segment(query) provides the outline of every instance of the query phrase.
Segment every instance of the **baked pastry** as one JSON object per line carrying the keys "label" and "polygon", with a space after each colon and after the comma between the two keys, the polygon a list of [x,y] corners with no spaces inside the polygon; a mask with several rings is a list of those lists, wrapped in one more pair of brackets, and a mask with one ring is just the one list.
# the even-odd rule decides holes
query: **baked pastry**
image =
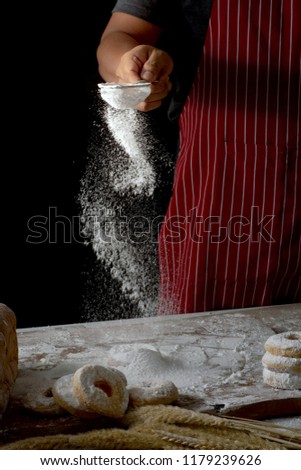
{"label": "baked pastry", "polygon": [[266,369],[276,372],[289,373],[301,373],[301,358],[289,357],[284,356],[280,355],[276,355],[269,353],[267,350],[262,359],[262,363]]}
{"label": "baked pastry", "polygon": [[154,405],[163,404],[167,405],[177,400],[179,396],[177,388],[173,382],[169,381],[163,382],[144,382],[137,386],[129,388],[129,400],[131,405],[135,406]]}
{"label": "baked pastry", "polygon": [[89,409],[86,405],[82,405],[78,400],[74,392],[73,387],[73,374],[69,374],[64,376],[63,376],[56,380],[52,387],[52,393],[57,405],[63,408],[71,414],[79,418],[90,419],[94,419],[99,417],[99,414],[94,411]]}
{"label": "baked pastry", "polygon": [[88,364],[75,371],[73,378],[73,389],[78,401],[89,409],[102,415],[113,418],[121,418],[125,413],[127,409],[129,401],[129,395],[126,387],[127,379],[121,371],[99,365]]}
{"label": "baked pastry", "polygon": [[301,331],[289,331],[270,336],[264,344],[265,350],[274,355],[279,356],[290,357],[301,358]]}
{"label": "baked pastry", "polygon": [[301,374],[286,373],[280,372],[276,372],[263,368],[263,379],[265,383],[275,388],[289,390],[297,390],[301,389]]}
{"label": "baked pastry", "polygon": [[21,380],[26,377],[19,377],[11,393],[10,402],[13,407],[25,409],[46,416],[59,415],[67,412],[66,410],[59,406],[53,397],[52,388],[54,380],[46,377],[42,377],[38,380],[31,377],[26,380]]}
{"label": "baked pastry", "polygon": [[18,346],[16,328],[16,317],[13,311],[4,304],[0,303],[0,308],[0,418],[6,410],[12,388],[16,379],[18,368]]}
{"label": "baked pastry", "polygon": [[293,390],[297,390],[301,389],[301,331],[290,331],[273,335],[266,340],[264,347],[266,351],[262,359],[263,369],[263,381],[267,384],[275,388]]}

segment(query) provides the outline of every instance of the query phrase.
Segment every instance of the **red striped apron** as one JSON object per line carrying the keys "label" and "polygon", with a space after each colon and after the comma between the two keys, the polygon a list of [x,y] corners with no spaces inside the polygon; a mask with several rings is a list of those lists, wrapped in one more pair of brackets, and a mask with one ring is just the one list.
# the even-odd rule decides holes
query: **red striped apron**
{"label": "red striped apron", "polygon": [[159,236],[160,291],[159,314],[172,314],[297,302],[301,301],[300,265],[301,261],[301,183],[300,150],[301,0],[214,0],[209,27],[201,61],[194,83],[180,118],[180,149],[175,172],[173,193]]}

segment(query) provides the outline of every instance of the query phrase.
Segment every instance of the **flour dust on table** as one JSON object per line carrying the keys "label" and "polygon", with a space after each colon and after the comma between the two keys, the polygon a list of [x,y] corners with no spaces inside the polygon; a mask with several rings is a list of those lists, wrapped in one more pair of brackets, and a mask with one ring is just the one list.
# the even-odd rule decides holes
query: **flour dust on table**
{"label": "flour dust on table", "polygon": [[132,109],[116,109],[97,101],[96,106],[97,110],[90,137],[86,167],[82,178],[79,199],[81,210],[82,232],[86,244],[90,250],[90,263],[84,273],[86,287],[84,295],[83,321],[91,321],[156,315],[159,274],[157,260],[157,236],[165,212],[164,197],[169,194],[169,185],[173,168],[173,158],[164,145],[155,135],[150,117],[146,114]]}

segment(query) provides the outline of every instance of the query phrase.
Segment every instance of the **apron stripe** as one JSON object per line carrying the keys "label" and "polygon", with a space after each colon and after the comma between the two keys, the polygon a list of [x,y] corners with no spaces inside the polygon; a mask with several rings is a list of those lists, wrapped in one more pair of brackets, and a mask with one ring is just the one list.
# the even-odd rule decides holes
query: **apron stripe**
{"label": "apron stripe", "polygon": [[[280,34],[279,41],[278,68],[277,73],[277,89],[276,108],[275,112],[277,117],[279,116],[279,111],[280,89],[280,76],[281,66],[282,44],[282,37]],[[272,208],[271,214],[275,214],[276,205],[277,187],[277,177],[279,165],[279,155],[277,151],[275,160],[274,183],[274,188]],[[267,298],[267,280],[270,266],[271,262],[271,249],[272,245],[270,245],[268,252],[267,267],[267,271],[265,287],[263,293],[263,298]],[[275,135],[275,143],[277,147],[279,138],[278,131],[279,120],[276,118]],[[283,13],[283,1],[281,1],[280,22],[279,27],[279,31],[282,31]],[[274,227],[274,219],[272,219],[271,226],[271,230],[273,234]],[[271,302],[271,299],[267,299],[267,302]],[[267,144],[267,137],[266,142]]]}
{"label": "apron stripe", "polygon": [[173,193],[159,237],[160,289],[160,314],[166,314],[243,307],[293,301],[300,298],[300,260],[301,256],[300,233],[300,150],[299,145],[300,123],[300,7],[297,0],[244,0],[238,1],[214,0],[211,16],[201,62],[180,119],[180,150],[175,172]]}
{"label": "apron stripe", "polygon": [[[269,111],[269,91],[270,69],[270,51],[272,47],[271,38],[272,11],[273,5],[273,1],[270,0],[269,10],[268,33],[268,42],[269,46],[267,51],[268,55],[266,59],[266,63],[267,69],[266,73],[265,114],[265,164],[264,169],[263,192],[262,211],[261,218],[264,217],[265,212],[266,196],[266,182],[267,176],[268,140],[269,142],[268,135]],[[252,304],[254,304],[256,296],[256,289],[258,285],[259,272],[260,268],[261,251],[262,241],[262,236],[259,239],[259,244],[257,261],[256,270],[256,282],[253,294],[252,300]],[[266,6],[264,14],[266,15],[267,13],[268,6]],[[265,284],[267,281],[268,272],[267,270],[265,278],[266,279]],[[264,303],[264,299],[262,295],[261,303]],[[260,63],[258,63],[258,73],[259,71]],[[258,87],[261,85],[258,83]]]}

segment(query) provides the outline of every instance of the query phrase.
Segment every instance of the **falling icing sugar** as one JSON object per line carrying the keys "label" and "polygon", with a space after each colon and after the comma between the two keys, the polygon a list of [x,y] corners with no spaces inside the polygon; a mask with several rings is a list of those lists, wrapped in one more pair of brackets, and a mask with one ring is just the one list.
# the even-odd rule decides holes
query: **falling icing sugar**
{"label": "falling icing sugar", "polygon": [[[97,280],[89,281],[87,299],[84,308],[83,321],[90,321],[155,315],[157,311],[158,280],[159,276],[157,258],[157,238],[160,225],[164,216],[157,211],[163,197],[158,204],[158,186],[163,192],[167,184],[163,179],[167,180],[173,168],[173,157],[166,149],[163,143],[155,137],[148,115],[132,109],[115,109],[104,103],[97,110],[97,117],[94,123],[88,150],[88,160],[82,180],[79,198],[82,214],[82,232],[85,237],[86,244],[91,246],[97,261],[101,266],[99,278],[97,272],[99,265],[94,269]],[[102,266],[110,280],[103,283]]]}
{"label": "falling icing sugar", "polygon": [[116,143],[120,145],[124,150],[129,159],[126,171],[112,174],[113,180],[113,186],[115,190],[123,192],[130,189],[137,194],[142,194],[144,191],[149,197],[153,194],[155,186],[155,173],[149,159],[147,144],[143,140],[141,133],[141,118],[139,121],[139,116],[137,111],[131,109],[127,110],[118,110],[108,106],[106,110],[105,116],[108,127]]}

